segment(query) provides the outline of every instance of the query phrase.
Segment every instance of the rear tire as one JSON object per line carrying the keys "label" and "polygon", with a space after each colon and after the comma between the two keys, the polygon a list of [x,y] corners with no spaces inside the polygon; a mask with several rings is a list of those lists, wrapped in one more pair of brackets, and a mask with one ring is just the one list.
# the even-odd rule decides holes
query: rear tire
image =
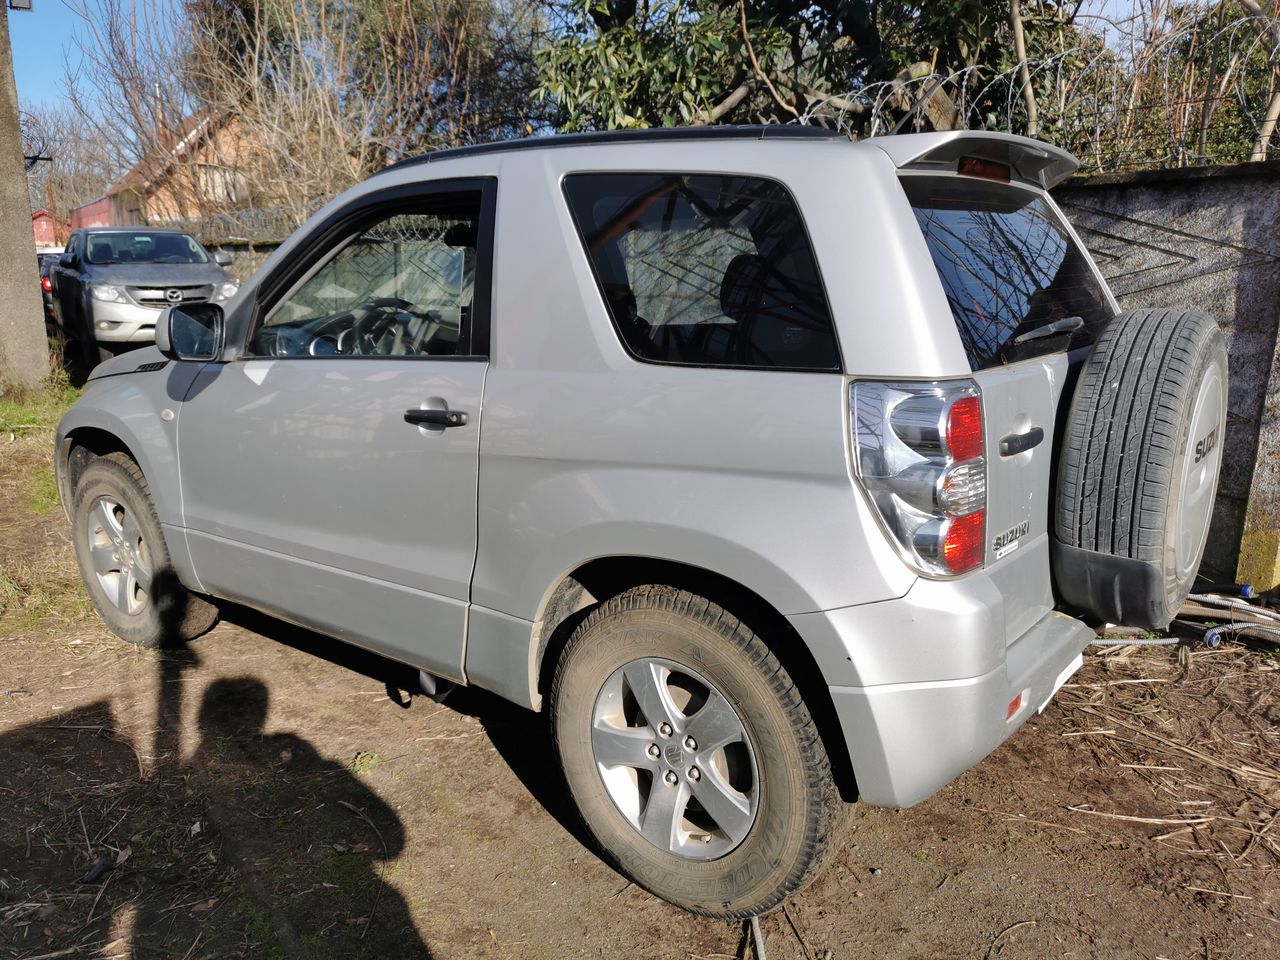
{"label": "rear tire", "polygon": [[94,606],[108,627],[124,640],[144,648],[175,647],[209,630],[217,620],[218,608],[181,585],[173,568],[144,476],[136,463],[123,453],[115,453],[96,459],[86,466],[75,489],[71,513],[77,562]]}
{"label": "rear tire", "polygon": [[1226,338],[1212,318],[1188,310],[1146,309],[1117,316],[1098,340],[1077,385],[1064,434],[1059,465],[1054,574],[1059,593],[1073,608],[1106,622],[1163,630],[1177,613],[1192,586],[1205,549],[1221,467],[1227,405],[1228,364]]}
{"label": "rear tire", "polygon": [[[696,914],[739,920],[771,910],[813,878],[831,845],[843,809],[817,728],[795,685],[765,644],[733,615],[705,599],[669,587],[649,586],[632,589],[603,603],[574,632],[559,663],[551,694],[555,738],[568,785],[588,828],[614,867],[653,893]],[[627,758],[609,764],[610,749]]]}

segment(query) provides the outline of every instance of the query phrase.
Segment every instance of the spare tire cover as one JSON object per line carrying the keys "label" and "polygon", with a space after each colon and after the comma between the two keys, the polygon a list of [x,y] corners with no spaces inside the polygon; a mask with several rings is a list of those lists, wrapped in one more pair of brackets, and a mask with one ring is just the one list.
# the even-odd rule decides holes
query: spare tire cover
{"label": "spare tire cover", "polygon": [[1095,344],[1073,393],[1059,451],[1053,573],[1056,592],[1065,605],[1098,621],[1155,629],[1166,628],[1189,593],[1204,553],[1221,467],[1227,400],[1228,371],[1226,338],[1216,322],[1203,314],[1183,309],[1146,309],[1124,313],[1114,319]]}

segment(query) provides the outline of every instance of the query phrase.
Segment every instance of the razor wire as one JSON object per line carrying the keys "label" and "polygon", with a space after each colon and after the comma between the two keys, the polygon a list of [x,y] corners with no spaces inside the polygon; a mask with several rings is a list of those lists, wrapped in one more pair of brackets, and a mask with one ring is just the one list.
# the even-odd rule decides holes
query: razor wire
{"label": "razor wire", "polygon": [[[946,73],[932,71],[870,83],[836,94],[812,97],[796,122],[839,130],[856,139],[923,130],[956,129],[1028,133],[1022,69],[1026,67],[1039,112],[1038,136],[1076,154],[1091,172],[1106,172],[1146,166],[1179,166],[1248,159],[1263,130],[1280,75],[1280,21],[1245,16],[1212,29],[1201,23],[1147,38],[1138,55],[1130,56],[1102,41],[1093,46],[1077,46],[999,68],[981,64]],[[1227,153],[1209,150],[1212,125],[1236,125],[1235,142]],[[1184,72],[1197,56],[1206,57],[1199,95],[1189,85]]]}

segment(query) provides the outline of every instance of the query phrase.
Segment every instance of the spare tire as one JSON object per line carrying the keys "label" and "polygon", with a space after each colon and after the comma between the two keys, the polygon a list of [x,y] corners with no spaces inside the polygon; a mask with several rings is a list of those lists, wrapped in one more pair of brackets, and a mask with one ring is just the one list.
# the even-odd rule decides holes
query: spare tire
{"label": "spare tire", "polygon": [[1114,319],[1098,339],[1079,377],[1064,427],[1057,468],[1056,540],[1052,548],[1054,585],[1060,601],[1081,614],[1103,622],[1154,629],[1166,628],[1189,593],[1204,552],[1221,466],[1227,402],[1228,364],[1226,338],[1214,320],[1200,313],[1178,309],[1146,309],[1124,313]]}

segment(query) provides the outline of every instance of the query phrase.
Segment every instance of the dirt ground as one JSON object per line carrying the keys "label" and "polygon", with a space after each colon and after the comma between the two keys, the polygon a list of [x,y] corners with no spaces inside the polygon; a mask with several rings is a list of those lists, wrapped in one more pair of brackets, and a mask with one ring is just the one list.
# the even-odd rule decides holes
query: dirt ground
{"label": "dirt ground", "polygon": [[[228,608],[218,628],[181,652],[141,652],[108,636],[80,597],[64,519],[48,498],[48,423],[0,434],[0,957],[335,957],[722,958],[751,956],[743,925],[695,919],[627,882],[598,858],[566,801],[544,719],[477,691],[461,690],[443,705],[415,697],[406,708],[387,693],[412,679],[397,665],[240,609]],[[928,801],[904,812],[852,807],[850,830],[817,882],[762,923],[770,958],[1277,958],[1280,954],[1280,660],[1253,649],[1112,648],[1094,656],[1048,709],[993,755]]]}

